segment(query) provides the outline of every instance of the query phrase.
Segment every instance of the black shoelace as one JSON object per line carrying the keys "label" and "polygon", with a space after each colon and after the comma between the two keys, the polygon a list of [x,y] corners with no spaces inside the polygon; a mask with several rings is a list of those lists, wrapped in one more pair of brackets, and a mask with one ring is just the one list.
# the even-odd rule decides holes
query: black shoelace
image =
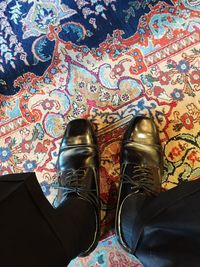
{"label": "black shoelace", "polygon": [[69,169],[63,172],[60,172],[59,175],[60,177],[58,178],[64,180],[64,185],[62,185],[54,186],[55,189],[62,189],[63,191],[63,195],[62,199],[66,198],[69,195],[67,194],[75,193],[88,200],[94,204],[96,206],[100,205],[99,204],[99,200],[96,194],[96,189],[88,189],[85,183],[84,182],[86,173],[90,168],[93,172],[93,169],[89,167],[87,168],[80,168],[75,170],[73,169]]}
{"label": "black shoelace", "polygon": [[[145,192],[151,195],[156,195],[156,191],[152,190],[154,184],[152,168],[147,166],[143,166],[132,164],[132,173],[129,175],[125,174],[121,174],[121,183],[124,184],[130,184],[133,191],[134,192]],[[127,164],[123,166],[123,169],[125,169],[127,165]]]}

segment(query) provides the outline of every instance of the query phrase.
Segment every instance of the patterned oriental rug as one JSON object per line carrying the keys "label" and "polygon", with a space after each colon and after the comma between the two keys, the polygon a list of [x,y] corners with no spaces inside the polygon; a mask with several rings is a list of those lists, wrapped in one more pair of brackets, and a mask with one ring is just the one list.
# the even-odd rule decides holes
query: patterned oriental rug
{"label": "patterned oriental rug", "polygon": [[199,43],[200,0],[175,0],[169,1],[141,0],[7,0],[0,2],[0,175],[35,171],[44,193],[52,204],[55,200],[56,192],[53,188],[57,181],[56,164],[60,142],[67,124],[70,120],[80,117],[89,118],[96,127],[101,157],[101,170],[102,230],[102,240],[96,250],[88,257],[75,259],[69,266],[79,266],[96,267],[100,266],[119,267],[131,267],[142,266],[136,258],[125,253],[116,242],[116,238],[113,234],[113,224],[119,178],[119,155],[121,138],[129,122],[134,115],[145,114],[153,118],[160,131],[165,161],[165,170],[163,180],[163,189],[167,190],[187,180],[197,179],[200,175],[200,70],[200,47]]}

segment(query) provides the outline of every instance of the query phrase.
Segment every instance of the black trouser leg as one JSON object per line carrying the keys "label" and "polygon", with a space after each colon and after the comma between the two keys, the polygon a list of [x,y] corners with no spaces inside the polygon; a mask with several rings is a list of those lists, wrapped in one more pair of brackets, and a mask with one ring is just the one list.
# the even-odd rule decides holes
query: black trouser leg
{"label": "black trouser leg", "polygon": [[1,239],[0,246],[0,267],[7,267],[64,267],[75,257],[85,249],[86,249],[92,240],[95,228],[94,219],[95,217],[93,207],[87,202],[76,198],[72,198],[59,208],[54,210],[43,194],[35,176],[32,172],[27,174],[23,174],[9,175],[0,177],[0,235]]}
{"label": "black trouser leg", "polygon": [[[200,267],[200,180],[195,180],[197,181],[188,182],[166,192],[161,193],[158,197],[146,200],[140,195],[133,197],[129,202],[124,212],[123,228],[129,244],[132,248],[133,252],[146,267]],[[129,227],[129,232],[125,229]],[[133,208],[131,212],[131,207]]]}

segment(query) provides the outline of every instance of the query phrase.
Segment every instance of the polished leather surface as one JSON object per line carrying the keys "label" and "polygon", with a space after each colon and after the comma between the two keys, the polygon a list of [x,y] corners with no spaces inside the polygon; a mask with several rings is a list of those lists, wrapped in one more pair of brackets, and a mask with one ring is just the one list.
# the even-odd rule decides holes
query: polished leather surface
{"label": "polished leather surface", "polygon": [[[119,190],[119,194],[117,207],[116,220],[116,229],[120,242],[125,249],[129,250],[126,243],[123,239],[123,235],[121,231],[121,222],[124,220],[121,217],[122,211],[126,204],[126,200],[128,200],[132,195],[139,194],[143,194],[149,197],[155,196],[160,193],[161,189],[161,181],[163,170],[163,164],[162,149],[160,144],[159,133],[154,122],[149,118],[142,116],[134,118],[130,123],[129,126],[124,135],[122,143],[121,152],[121,181]],[[133,212],[131,208],[129,212]]]}
{"label": "polished leather surface", "polygon": [[130,143],[135,145],[135,143],[153,146],[157,145],[160,146],[160,142],[159,133],[157,128],[155,124],[150,118],[141,116],[135,117],[137,118],[132,119],[127,130],[126,131],[123,138],[123,143],[129,142]]}
{"label": "polished leather surface", "polygon": [[[121,174],[131,176],[133,171],[134,165],[141,167],[141,170],[146,167],[150,170],[150,177],[152,185],[151,187],[152,193],[156,194],[160,193],[161,187],[161,179],[163,171],[163,165],[162,148],[160,144],[159,132],[155,124],[151,119],[146,117],[140,116],[132,120],[129,126],[124,135],[121,151]],[[121,189],[122,199],[130,193],[133,193],[130,184],[124,184]],[[141,179],[142,177],[142,171],[141,173]]]}
{"label": "polished leather surface", "polygon": [[80,179],[76,182],[81,186],[83,186],[90,190],[90,189],[99,191],[98,190],[99,179],[98,175],[99,161],[97,144],[95,138],[91,123],[84,119],[75,119],[77,120],[70,121],[67,127],[63,138],[61,142],[58,160],[57,166],[60,173],[60,179],[59,181],[61,186],[65,186],[67,181],[68,184],[70,180],[66,180],[66,173],[73,172],[79,169],[84,170],[84,177],[80,177]]}
{"label": "polished leather surface", "polygon": [[[76,197],[81,198],[88,201],[92,204],[95,209],[96,213],[96,231],[94,243],[91,246],[86,253],[87,254],[92,250],[98,241],[99,231],[99,170],[99,157],[97,144],[92,125],[88,120],[84,119],[76,119],[69,122],[66,129],[64,136],[61,142],[58,160],[57,167],[60,173],[59,181],[60,187],[58,191],[57,200],[57,205],[63,205],[68,198],[72,197]],[[84,254],[80,256],[84,256]]]}

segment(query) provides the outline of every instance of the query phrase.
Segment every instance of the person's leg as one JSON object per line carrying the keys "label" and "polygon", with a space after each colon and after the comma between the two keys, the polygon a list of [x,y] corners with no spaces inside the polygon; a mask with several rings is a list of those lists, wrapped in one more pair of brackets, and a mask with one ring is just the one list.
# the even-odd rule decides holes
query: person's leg
{"label": "person's leg", "polygon": [[152,267],[150,266],[166,267],[170,266],[179,267],[190,267],[188,266],[198,267],[200,262],[200,252],[199,254],[200,245],[200,180],[194,180],[196,181],[186,182],[172,189],[162,193],[151,201],[144,209],[138,210],[137,216],[141,219],[136,221],[137,227],[132,227],[132,246],[133,252],[141,261],[146,266]]}
{"label": "person's leg", "polygon": [[[63,205],[70,205],[72,210],[77,209],[74,213],[75,214],[79,213],[82,217],[76,217],[80,219],[75,224],[81,229],[82,225],[86,225],[88,227],[86,232],[82,231],[79,235],[79,243],[82,249],[79,253],[79,256],[87,256],[97,245],[100,234],[100,210],[99,187],[99,154],[95,134],[91,123],[85,119],[76,119],[69,122],[61,142],[58,160],[58,169],[60,174],[59,179],[59,184],[57,198],[57,204],[61,210]],[[87,217],[87,213],[84,213],[79,204],[81,202],[89,209],[92,216]],[[90,234],[87,232],[91,228]],[[70,219],[70,214],[67,215]]]}
{"label": "person's leg", "polygon": [[33,173],[2,176],[0,179],[0,232],[1,239],[0,248],[1,253],[0,262],[0,266],[4,267],[23,267],[27,266],[32,267],[65,267],[74,257],[87,255],[97,245],[99,234],[99,201],[98,152],[95,141],[93,139],[93,132],[91,126],[87,120],[77,120],[69,123],[62,141],[59,155],[58,166],[60,171],[59,186],[57,201],[57,208],[54,209],[43,194],[35,176]]}
{"label": "person's leg", "polygon": [[[33,267],[37,266],[42,267],[55,267],[53,266],[64,267],[70,260],[70,253],[68,256],[66,253],[60,239],[48,218],[48,214],[50,210],[50,205],[43,194],[34,174],[18,174],[2,176],[0,179],[0,234],[1,238],[0,247],[0,266],[5,267],[12,267],[10,266],[23,267],[28,266]],[[34,199],[26,185],[33,185],[31,192],[34,192]],[[42,195],[42,201],[39,200]]]}
{"label": "person's leg", "polygon": [[[143,264],[148,267],[156,266],[157,267],[180,267],[199,266],[200,258],[199,247],[200,249],[200,181],[198,180],[192,182],[188,182],[166,192],[159,193],[159,187],[154,186],[159,184],[161,176],[155,173],[151,176],[151,172],[144,172],[144,168],[148,167],[162,169],[161,152],[159,156],[157,145],[159,138],[154,138],[157,134],[153,125],[153,121],[143,118],[138,118],[133,120],[125,135],[122,147],[122,166],[128,159],[130,163],[137,164],[138,173],[126,167],[121,170],[122,174],[116,221],[117,232],[119,240],[123,247],[131,253],[136,255]],[[142,127],[142,124],[146,125],[149,124],[149,127]],[[151,155],[152,149],[155,152]]]}
{"label": "person's leg", "polygon": [[132,252],[131,246],[132,242],[132,225],[137,214],[149,201],[153,197],[159,194],[161,190],[161,177],[163,170],[162,150],[161,148],[158,131],[155,125],[151,119],[142,116],[134,118],[130,123],[129,126],[124,135],[122,143],[120,160],[121,168],[121,172],[120,170],[121,177],[118,200],[116,215],[116,232],[118,236],[118,239],[121,244],[127,251]]}

